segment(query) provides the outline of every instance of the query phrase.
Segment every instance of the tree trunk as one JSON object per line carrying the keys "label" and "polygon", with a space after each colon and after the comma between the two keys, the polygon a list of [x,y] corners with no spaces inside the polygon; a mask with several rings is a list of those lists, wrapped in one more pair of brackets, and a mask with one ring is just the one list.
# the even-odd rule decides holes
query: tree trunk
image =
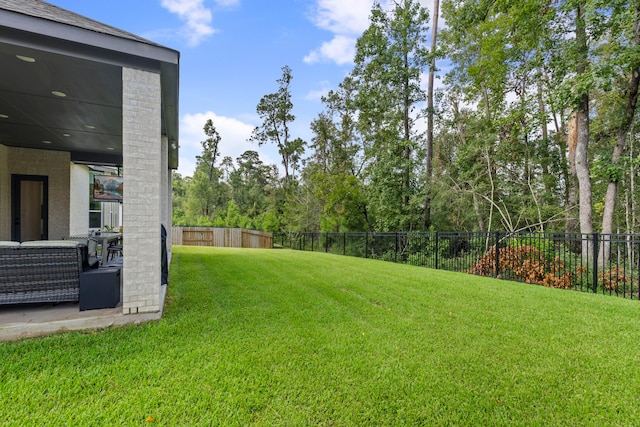
{"label": "tree trunk", "polygon": [[[586,92],[580,95],[575,113],[576,127],[576,146],[575,159],[576,173],[578,181],[579,199],[579,211],[580,231],[584,234],[589,234],[593,232],[592,220],[592,194],[588,160],[589,128],[589,94]],[[587,42],[586,27],[584,19],[584,4],[580,3],[577,7],[576,14],[576,40],[578,56],[576,71],[578,75],[585,74],[588,60],[588,47]]]}
{"label": "tree trunk", "polygon": [[404,92],[404,106],[403,110],[404,132],[404,145],[402,154],[404,166],[403,179],[403,206],[405,215],[409,215],[410,193],[411,161],[411,155],[410,140],[411,136],[410,132],[411,128],[410,121],[410,111],[411,107],[410,94],[410,85],[408,73],[409,69],[409,59],[408,54],[406,51],[403,58],[404,62],[405,71]]}
{"label": "tree trunk", "polygon": [[478,223],[479,231],[486,231],[486,223],[485,225],[483,214],[480,207],[480,202],[478,196],[476,192],[472,192],[473,198],[473,203],[474,209]]}
{"label": "tree trunk", "polygon": [[576,164],[577,128],[577,122],[575,113],[571,115],[568,124],[568,130],[567,145],[568,157],[566,160],[568,165],[568,169],[566,177],[566,185],[567,215],[566,226],[567,232],[572,232],[576,231],[576,225],[575,208],[578,204],[577,176],[576,171]]}
{"label": "tree trunk", "polygon": [[537,85],[537,92],[541,121],[542,140],[540,165],[541,165],[543,176],[543,182],[545,189],[545,201],[551,200],[551,196],[553,193],[553,189],[548,178],[550,174],[549,169],[549,148],[548,127],[548,123],[543,94],[543,86],[542,79],[540,78]]}
{"label": "tree trunk", "polygon": [[592,219],[592,197],[590,176],[588,162],[589,127],[588,108],[588,96],[584,95],[579,109],[576,113],[577,141],[575,153],[575,163],[579,194],[579,213],[580,231],[584,234],[593,232]]}
{"label": "tree trunk", "polygon": [[426,153],[426,184],[425,188],[426,194],[424,205],[423,218],[423,228],[428,229],[431,224],[431,186],[433,174],[433,149],[434,105],[433,96],[434,98],[434,82],[436,62],[435,52],[437,45],[437,37],[439,14],[439,0],[434,0],[431,40],[431,47],[430,51],[431,55],[429,70],[427,94],[428,99],[427,112],[427,130]]}

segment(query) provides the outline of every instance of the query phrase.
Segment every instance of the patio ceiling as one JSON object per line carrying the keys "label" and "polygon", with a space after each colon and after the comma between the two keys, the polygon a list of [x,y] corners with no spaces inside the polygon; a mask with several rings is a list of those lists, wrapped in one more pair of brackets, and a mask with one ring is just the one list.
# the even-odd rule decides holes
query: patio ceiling
{"label": "patio ceiling", "polygon": [[0,43],[0,61],[2,68],[0,83],[0,143],[10,146],[71,152],[76,161],[105,159],[107,163],[121,163],[122,153],[122,80],[120,67],[61,55],[49,52]]}
{"label": "patio ceiling", "polygon": [[112,165],[122,165],[122,66],[159,73],[161,77],[162,97],[162,135],[166,135],[169,141],[169,165],[177,169],[178,123],[178,63],[179,53],[117,29],[101,24],[46,3],[32,0],[0,0],[0,112],[0,145],[71,152],[73,162]]}

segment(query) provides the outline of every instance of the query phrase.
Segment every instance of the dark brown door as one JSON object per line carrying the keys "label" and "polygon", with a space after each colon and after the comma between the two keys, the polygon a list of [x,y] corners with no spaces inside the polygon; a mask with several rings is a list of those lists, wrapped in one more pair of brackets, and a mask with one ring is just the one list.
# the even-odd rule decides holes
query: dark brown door
{"label": "dark brown door", "polygon": [[17,241],[44,240],[48,239],[48,177],[44,176],[24,175],[12,175],[12,240]]}

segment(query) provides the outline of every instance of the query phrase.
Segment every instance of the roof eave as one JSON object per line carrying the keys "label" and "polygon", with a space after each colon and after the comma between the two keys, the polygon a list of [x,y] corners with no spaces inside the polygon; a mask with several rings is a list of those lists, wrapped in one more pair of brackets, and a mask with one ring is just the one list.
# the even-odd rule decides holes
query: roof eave
{"label": "roof eave", "polygon": [[142,41],[98,32],[75,26],[36,17],[0,8],[0,28],[4,27],[7,31],[0,31],[0,41],[35,49],[44,50],[64,55],[121,66],[157,72],[161,74],[162,97],[166,135],[169,141],[169,165],[173,170],[178,168],[178,150],[179,114],[178,110],[179,90],[179,51],[151,43],[146,43]]}
{"label": "roof eave", "polygon": [[177,65],[179,61],[179,51],[158,45],[98,32],[67,24],[39,18],[7,10],[0,9],[0,26],[3,26],[30,33],[76,43],[80,40],[83,45],[147,59]]}

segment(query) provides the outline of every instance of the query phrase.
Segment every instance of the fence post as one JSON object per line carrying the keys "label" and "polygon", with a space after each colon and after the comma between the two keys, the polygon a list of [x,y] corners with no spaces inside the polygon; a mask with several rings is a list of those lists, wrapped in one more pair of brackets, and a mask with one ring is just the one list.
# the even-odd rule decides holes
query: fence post
{"label": "fence post", "polygon": [[365,258],[368,258],[368,232],[365,232]]}
{"label": "fence post", "polygon": [[495,231],[495,249],[496,247],[495,254],[495,275],[496,279],[498,277],[500,272],[499,263],[500,259],[499,254],[499,241],[500,235],[499,231]]}
{"label": "fence post", "polygon": [[435,233],[435,269],[439,269],[439,233],[437,230]]}
{"label": "fence post", "polygon": [[346,233],[347,232],[343,233],[343,255],[346,255]]}
{"label": "fence post", "polygon": [[325,252],[328,253],[329,246],[329,242],[328,235],[329,237],[329,232],[325,232]]}
{"label": "fence post", "polygon": [[394,262],[397,263],[398,245],[398,232],[395,232],[395,247],[394,258]]}
{"label": "fence post", "polygon": [[599,253],[598,255],[599,245],[599,237],[597,232],[592,233],[593,251],[593,274],[592,278],[593,282],[593,293],[597,293],[598,275],[598,259]]}

